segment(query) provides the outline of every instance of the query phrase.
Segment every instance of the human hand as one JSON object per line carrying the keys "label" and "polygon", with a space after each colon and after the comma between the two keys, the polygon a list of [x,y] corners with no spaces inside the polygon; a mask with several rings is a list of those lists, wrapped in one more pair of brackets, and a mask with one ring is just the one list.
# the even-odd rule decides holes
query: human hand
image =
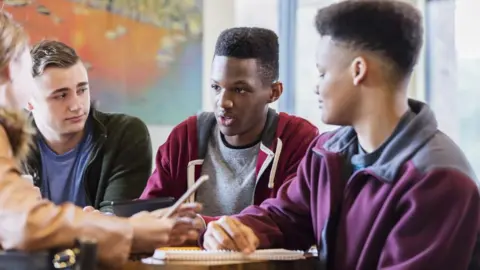
{"label": "human hand", "polygon": [[87,206],[83,208],[83,210],[84,212],[100,214],[110,216],[114,216],[114,214],[109,212],[103,212],[94,208],[95,207],[89,206]]}
{"label": "human hand", "polygon": [[40,200],[42,199],[42,195],[40,189],[34,185],[33,177],[30,175],[21,175],[21,178],[25,180],[27,182],[31,184],[36,194],[35,193],[36,198]]}
{"label": "human hand", "polygon": [[170,217],[165,217],[165,215],[169,209],[162,209],[151,212],[142,212],[135,215],[129,219],[130,223],[134,229],[134,238],[132,246],[132,251],[137,253],[150,252],[159,247],[165,246],[180,245],[190,239],[198,239],[198,232],[194,224],[195,224],[196,212],[201,210],[201,204],[184,204]]}
{"label": "human hand", "polygon": [[[205,230],[205,223],[203,219],[196,213],[202,210],[202,206],[197,203],[187,203],[180,206],[177,210],[172,216],[172,218],[176,218],[177,220],[176,228],[171,232],[169,244],[171,246],[179,246],[187,243],[189,244],[193,243],[196,244],[200,233]],[[164,218],[170,208],[164,208],[152,212],[152,214],[160,218]]]}
{"label": "human hand", "polygon": [[[198,203],[183,203],[172,215],[172,217],[189,217],[194,218],[197,214],[198,212],[202,210],[202,205]],[[156,210],[151,212],[151,214],[159,218],[163,218],[167,214],[170,209],[170,207],[166,207],[168,208],[164,208]]]}
{"label": "human hand", "polygon": [[167,245],[170,238],[170,234],[176,222],[176,219],[168,219],[164,218],[160,219],[148,212],[141,212],[134,215],[128,219],[133,229],[133,239],[131,251],[133,253],[146,253],[154,251],[156,248]]}
{"label": "human hand", "polygon": [[87,206],[83,208],[84,213],[85,212],[94,213],[100,213],[100,211],[95,209],[95,208],[91,206]]}
{"label": "human hand", "polygon": [[208,250],[231,250],[240,251],[248,254],[256,250],[259,244],[259,240],[251,228],[250,228],[234,218],[225,216],[216,221],[210,222],[204,235],[203,247]]}
{"label": "human hand", "polygon": [[33,187],[36,193],[36,197],[39,201],[40,200],[42,199],[42,195],[40,189],[37,187],[35,186]]}
{"label": "human hand", "polygon": [[205,222],[203,218],[199,215],[197,213],[197,215],[193,220],[193,226],[194,230],[198,233],[190,233],[185,241],[179,241],[175,243],[173,242],[172,241],[171,246],[196,246],[198,245],[198,241],[200,234],[204,232],[206,228]]}

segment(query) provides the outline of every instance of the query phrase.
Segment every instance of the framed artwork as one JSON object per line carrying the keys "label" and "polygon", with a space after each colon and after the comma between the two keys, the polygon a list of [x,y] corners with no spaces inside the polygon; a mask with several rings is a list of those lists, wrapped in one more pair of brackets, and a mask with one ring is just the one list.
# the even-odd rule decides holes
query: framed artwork
{"label": "framed artwork", "polygon": [[202,15],[203,9],[202,0],[3,0],[3,8],[11,13],[15,19],[24,25],[34,43],[44,39],[52,39],[61,41],[75,48],[89,71],[92,100],[95,100],[102,111],[124,113],[137,116],[150,125],[174,125],[202,109]]}

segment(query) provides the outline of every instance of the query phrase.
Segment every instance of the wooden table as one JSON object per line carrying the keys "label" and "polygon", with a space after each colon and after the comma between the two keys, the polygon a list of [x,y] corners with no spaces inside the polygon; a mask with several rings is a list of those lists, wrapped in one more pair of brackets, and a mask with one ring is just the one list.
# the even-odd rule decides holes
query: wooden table
{"label": "wooden table", "polygon": [[194,270],[308,270],[313,269],[322,270],[320,263],[316,258],[310,258],[310,259],[291,261],[259,261],[255,262],[251,261],[237,262],[234,261],[230,262],[226,261],[218,262],[205,262],[183,261],[176,261],[162,262],[156,261],[160,264],[147,264],[140,262],[130,262],[121,270],[179,270],[183,269]]}

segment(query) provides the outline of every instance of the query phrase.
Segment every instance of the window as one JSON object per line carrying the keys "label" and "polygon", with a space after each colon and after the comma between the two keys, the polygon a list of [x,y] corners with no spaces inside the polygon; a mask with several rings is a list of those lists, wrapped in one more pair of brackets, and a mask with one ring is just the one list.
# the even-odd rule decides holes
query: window
{"label": "window", "polygon": [[[278,13],[279,5],[278,0],[235,0],[235,26],[242,27],[261,27],[270,29],[274,31],[279,35],[279,11]],[[277,110],[279,109],[278,102],[274,102],[269,106]],[[285,94],[280,98],[285,98]]]}
{"label": "window", "polygon": [[426,62],[427,70],[427,78],[426,82],[427,92],[427,99],[436,114],[440,129],[450,136],[463,150],[477,174],[480,175],[480,114],[480,106],[478,102],[480,98],[480,67],[480,35],[478,10],[480,10],[480,0],[449,0],[447,1],[428,1],[426,8],[427,52]]}
{"label": "window", "polygon": [[336,128],[335,126],[325,125],[321,120],[321,112],[318,106],[317,98],[314,93],[314,89],[318,76],[315,64],[315,59],[314,57],[319,36],[315,28],[314,21],[315,16],[319,8],[326,6],[335,2],[335,0],[298,0],[296,33],[295,66],[295,110],[296,114],[307,119],[317,126],[322,132]]}

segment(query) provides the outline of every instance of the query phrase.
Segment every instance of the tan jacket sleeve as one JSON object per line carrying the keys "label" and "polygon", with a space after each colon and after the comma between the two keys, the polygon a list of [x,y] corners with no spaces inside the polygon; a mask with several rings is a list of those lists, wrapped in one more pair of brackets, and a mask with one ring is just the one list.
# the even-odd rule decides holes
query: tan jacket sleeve
{"label": "tan jacket sleeve", "polygon": [[46,249],[56,247],[72,247],[76,239],[95,239],[98,244],[98,258],[101,263],[112,266],[119,266],[127,261],[131,249],[133,234],[133,229],[127,219],[105,216],[99,213],[86,213],[81,209],[69,203],[58,206],[49,201],[38,198],[38,192],[31,184],[21,178],[14,159],[0,157],[0,244],[3,249],[32,250]]}

